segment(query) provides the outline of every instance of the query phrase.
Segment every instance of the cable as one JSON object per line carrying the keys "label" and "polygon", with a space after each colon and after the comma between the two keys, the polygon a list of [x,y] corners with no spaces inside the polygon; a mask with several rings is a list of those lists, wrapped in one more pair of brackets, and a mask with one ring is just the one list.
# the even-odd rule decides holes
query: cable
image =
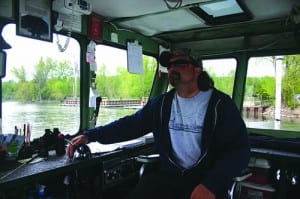
{"label": "cable", "polygon": [[71,31],[70,30],[67,34],[67,38],[65,42],[64,46],[61,45],[59,39],[58,34],[56,34],[57,39],[57,43],[56,41],[59,50],[60,52],[64,52],[67,48],[68,47],[71,35]]}
{"label": "cable", "polygon": [[64,52],[68,47],[72,31],[72,27],[74,20],[74,7],[76,3],[76,0],[72,0],[72,11],[71,15],[72,17],[70,25],[71,26],[69,31],[67,33],[67,38],[65,42],[64,46],[61,45],[59,39],[58,34],[56,34],[57,39],[57,43],[56,41],[59,50],[60,52]]}

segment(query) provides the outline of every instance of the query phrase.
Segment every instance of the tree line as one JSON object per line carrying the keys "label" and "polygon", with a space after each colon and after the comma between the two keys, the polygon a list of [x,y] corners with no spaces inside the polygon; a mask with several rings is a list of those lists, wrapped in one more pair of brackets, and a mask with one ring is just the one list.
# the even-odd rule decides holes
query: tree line
{"label": "tree line", "polygon": [[[36,65],[31,80],[27,77],[26,71],[24,66],[17,68],[13,68],[12,71],[17,81],[11,80],[7,82],[3,82],[3,86],[2,90],[3,94],[3,100],[13,100],[27,102],[54,101],[61,101],[69,97],[78,97],[80,93],[80,79],[70,62],[66,61],[59,62],[49,58],[45,59],[41,58]],[[98,92],[102,97],[106,97],[110,99],[139,99],[149,95],[157,65],[156,59],[145,56],[143,58],[144,75],[129,74],[126,69],[122,67],[118,67],[116,74],[112,75],[108,75],[107,70],[109,66],[103,65],[98,69],[96,79],[96,87]],[[296,108],[299,104],[295,98],[296,94],[300,93],[300,55],[290,55],[283,58],[284,67],[284,75],[282,79],[282,103],[286,106],[292,108]],[[255,97],[262,101],[269,101],[273,106],[275,102],[275,94],[276,84],[275,77],[264,76],[266,77],[248,77],[246,82],[245,97]],[[232,94],[234,77],[234,71],[232,71],[226,76],[220,77],[212,73],[211,74],[217,88],[230,95]]]}
{"label": "tree line", "polygon": [[[64,101],[63,100],[70,97],[79,97],[80,91],[80,79],[70,62],[66,61],[59,62],[49,58],[44,59],[40,58],[39,62],[35,65],[32,79],[28,78],[24,65],[19,68],[14,67],[11,72],[12,72],[16,80],[11,80],[3,83],[3,87],[2,91],[3,93],[2,100],[10,100],[26,102]],[[118,67],[116,74],[112,75],[107,75],[107,70],[109,66],[102,65],[97,72],[96,80],[97,90],[99,95],[112,99],[138,99],[149,95],[157,64],[155,59],[148,57],[144,57],[143,61],[144,71],[143,75],[132,74],[128,73],[126,69],[122,67]]]}
{"label": "tree line", "polygon": [[72,95],[74,86],[74,70],[69,61],[63,61],[59,62],[50,58],[46,58],[45,60],[41,57],[38,62],[35,66],[33,71],[31,79],[26,72],[24,65],[19,68],[13,66],[12,72],[17,81],[11,80],[7,82],[3,82],[3,93],[2,100],[15,100],[25,102],[31,102],[54,100],[61,100],[66,97]]}

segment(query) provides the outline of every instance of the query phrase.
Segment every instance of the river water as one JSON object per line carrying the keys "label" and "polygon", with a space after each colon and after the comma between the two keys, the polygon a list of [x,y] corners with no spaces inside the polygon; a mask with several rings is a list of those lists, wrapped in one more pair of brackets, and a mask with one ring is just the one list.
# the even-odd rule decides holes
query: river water
{"label": "river water", "polygon": [[[32,139],[40,137],[44,134],[45,129],[59,128],[62,133],[71,135],[76,133],[79,128],[79,107],[71,106],[62,106],[58,104],[40,103],[25,104],[16,102],[3,102],[2,107],[2,133],[13,133],[15,125],[16,126],[23,129],[24,124],[30,123],[32,127]],[[248,118],[244,117],[245,121],[248,127],[254,128],[271,129],[278,129],[285,130],[300,131],[300,118],[288,118],[278,122],[271,118],[259,117],[261,118]],[[119,108],[105,108],[101,107],[98,115],[97,125],[102,125],[126,115],[134,113],[137,109]]]}
{"label": "river water", "polygon": [[[46,129],[59,128],[62,133],[71,135],[78,132],[80,120],[80,112],[79,107],[75,106],[63,106],[59,104],[39,103],[25,104],[17,102],[2,102],[2,133],[13,133],[15,125],[19,129],[23,129],[24,124],[29,123],[32,128],[31,133],[32,131],[31,139],[37,138],[43,135]],[[132,113],[136,111],[136,109],[114,108],[104,108],[100,107],[99,116],[98,115],[97,125],[105,124],[114,120],[118,118]]]}

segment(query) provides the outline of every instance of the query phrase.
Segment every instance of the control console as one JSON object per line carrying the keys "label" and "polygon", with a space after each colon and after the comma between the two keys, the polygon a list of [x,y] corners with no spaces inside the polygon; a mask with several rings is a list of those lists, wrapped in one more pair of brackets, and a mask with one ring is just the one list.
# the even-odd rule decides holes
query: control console
{"label": "control console", "polygon": [[128,158],[120,159],[118,159],[120,158],[108,160],[103,162],[103,189],[104,189],[121,184],[127,181],[135,179],[138,179],[140,167],[142,165],[136,161],[135,157],[126,157]]}

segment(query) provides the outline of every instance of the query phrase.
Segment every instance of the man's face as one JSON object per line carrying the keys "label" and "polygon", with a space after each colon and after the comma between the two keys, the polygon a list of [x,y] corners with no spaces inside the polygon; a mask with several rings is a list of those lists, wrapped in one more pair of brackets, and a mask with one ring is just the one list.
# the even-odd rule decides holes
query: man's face
{"label": "man's face", "polygon": [[170,66],[166,69],[168,69],[168,75],[170,82],[171,85],[176,88],[183,85],[187,85],[197,83],[197,81],[198,77],[201,72],[201,68],[199,67],[194,67],[189,57],[177,56],[170,58]]}

